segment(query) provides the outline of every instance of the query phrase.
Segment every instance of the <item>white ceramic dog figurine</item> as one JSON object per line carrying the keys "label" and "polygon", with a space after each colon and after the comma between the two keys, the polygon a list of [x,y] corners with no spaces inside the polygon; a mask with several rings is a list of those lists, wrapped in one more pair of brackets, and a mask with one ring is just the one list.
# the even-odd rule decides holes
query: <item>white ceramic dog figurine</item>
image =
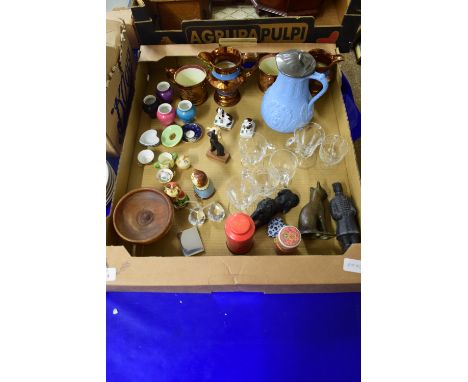
{"label": "white ceramic dog figurine", "polygon": [[255,122],[250,118],[246,118],[243,122],[241,126],[240,132],[240,136],[244,138],[252,138],[255,132],[256,126]]}
{"label": "white ceramic dog figurine", "polygon": [[222,108],[219,107],[216,109],[217,113],[214,120],[214,125],[218,126],[222,128],[229,129],[229,130],[232,128],[234,121],[233,117],[222,109]]}

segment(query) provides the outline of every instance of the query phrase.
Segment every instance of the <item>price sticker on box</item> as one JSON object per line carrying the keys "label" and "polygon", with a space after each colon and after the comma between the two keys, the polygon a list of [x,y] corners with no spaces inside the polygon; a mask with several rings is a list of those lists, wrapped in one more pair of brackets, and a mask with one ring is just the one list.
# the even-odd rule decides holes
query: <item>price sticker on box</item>
{"label": "price sticker on box", "polygon": [[344,258],[343,269],[344,271],[356,273],[361,273],[361,260],[352,259],[348,258]]}
{"label": "price sticker on box", "polygon": [[116,279],[116,268],[106,268],[106,281],[115,281]]}

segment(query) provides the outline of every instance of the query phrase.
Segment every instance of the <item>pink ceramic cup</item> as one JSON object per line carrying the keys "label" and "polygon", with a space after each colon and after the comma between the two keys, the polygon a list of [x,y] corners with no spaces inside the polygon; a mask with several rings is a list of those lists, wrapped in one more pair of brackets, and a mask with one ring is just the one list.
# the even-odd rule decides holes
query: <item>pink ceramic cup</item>
{"label": "pink ceramic cup", "polygon": [[173,123],[175,119],[176,115],[176,112],[174,108],[168,103],[164,103],[160,105],[159,106],[157,110],[157,117],[160,122],[163,126],[167,126]]}

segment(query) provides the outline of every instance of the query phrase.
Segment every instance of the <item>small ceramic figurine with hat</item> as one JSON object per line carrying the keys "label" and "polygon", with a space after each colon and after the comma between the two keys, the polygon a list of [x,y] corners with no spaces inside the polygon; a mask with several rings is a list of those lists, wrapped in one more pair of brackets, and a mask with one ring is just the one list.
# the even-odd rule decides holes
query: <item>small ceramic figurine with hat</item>
{"label": "small ceramic figurine with hat", "polygon": [[180,209],[186,206],[189,200],[189,199],[188,195],[184,192],[176,182],[169,182],[165,184],[164,189],[165,194],[169,196],[173,204],[175,209]]}
{"label": "small ceramic figurine with hat", "polygon": [[215,190],[213,185],[211,181],[203,171],[196,169],[191,173],[191,179],[194,186],[194,191],[199,198],[203,199],[208,199],[214,194]]}

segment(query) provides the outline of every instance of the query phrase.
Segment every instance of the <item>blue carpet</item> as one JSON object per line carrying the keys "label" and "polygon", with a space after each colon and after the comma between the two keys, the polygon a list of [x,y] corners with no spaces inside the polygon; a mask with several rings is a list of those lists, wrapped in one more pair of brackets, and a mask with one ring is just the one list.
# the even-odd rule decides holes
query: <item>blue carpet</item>
{"label": "blue carpet", "polygon": [[347,382],[360,381],[360,293],[268,295],[257,293],[171,294],[149,293],[107,293],[107,380],[111,382],[178,381],[294,381]]}

